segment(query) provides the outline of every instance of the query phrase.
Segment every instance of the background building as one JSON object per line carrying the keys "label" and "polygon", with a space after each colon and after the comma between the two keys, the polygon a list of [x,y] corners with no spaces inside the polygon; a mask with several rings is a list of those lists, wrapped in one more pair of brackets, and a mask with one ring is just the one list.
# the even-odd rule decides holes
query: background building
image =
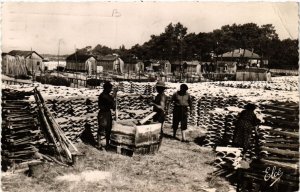
{"label": "background building", "polygon": [[[25,71],[24,70],[24,65],[27,72],[27,74],[36,74],[41,72],[44,71],[43,58],[43,57],[36,52],[34,51],[27,51],[17,50],[13,50],[8,53],[8,55],[12,57],[7,57],[8,59],[6,64],[4,61],[4,65],[6,65],[6,68],[9,69],[10,73],[15,73],[12,71],[19,71],[18,73],[25,73],[20,71]],[[12,58],[14,57],[15,59]]]}
{"label": "background building", "polygon": [[66,58],[66,69],[67,71],[82,72],[87,72],[89,75],[97,73],[96,72],[97,62],[95,57],[92,55],[81,53],[75,52],[77,53],[75,53],[71,55]]}
{"label": "background building", "polygon": [[242,68],[246,66],[247,65],[250,67],[260,67],[261,63],[261,56],[255,53],[253,49],[251,50],[239,48],[240,49],[236,49],[230,52],[227,52],[217,56],[214,56],[215,60],[218,62],[230,63],[231,62],[237,62],[237,66],[238,68]]}
{"label": "background building", "polygon": [[124,71],[124,61],[116,54],[111,54],[113,55],[108,55],[101,57],[99,57],[97,62],[97,66],[102,66],[103,73],[104,72],[108,72],[123,73]]}

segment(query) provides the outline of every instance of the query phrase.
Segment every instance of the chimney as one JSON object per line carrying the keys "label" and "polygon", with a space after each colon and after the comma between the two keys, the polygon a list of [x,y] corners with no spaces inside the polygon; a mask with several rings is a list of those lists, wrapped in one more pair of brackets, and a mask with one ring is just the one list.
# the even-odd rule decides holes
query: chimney
{"label": "chimney", "polygon": [[251,58],[253,55],[254,49],[252,47],[251,54]]}
{"label": "chimney", "polygon": [[241,48],[239,48],[239,53],[241,53]]}

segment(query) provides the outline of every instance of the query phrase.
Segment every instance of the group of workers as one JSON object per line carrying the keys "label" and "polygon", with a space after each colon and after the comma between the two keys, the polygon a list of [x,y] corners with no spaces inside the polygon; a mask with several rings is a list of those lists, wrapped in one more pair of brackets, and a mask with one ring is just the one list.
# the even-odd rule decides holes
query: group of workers
{"label": "group of workers", "polygon": [[[99,127],[97,135],[97,144],[99,149],[103,149],[101,142],[101,138],[105,137],[106,141],[106,146],[104,147],[109,147],[110,136],[112,128],[112,115],[111,110],[116,110],[116,104],[115,100],[117,93],[117,88],[113,89],[113,85],[109,82],[105,82],[103,86],[103,92],[99,95],[98,102],[99,109],[98,118],[98,123]],[[190,94],[187,91],[189,87],[185,84],[181,84],[180,89],[173,94],[171,98],[171,102],[173,103],[173,117],[172,124],[173,134],[173,138],[176,139],[176,134],[180,123],[181,124],[182,142],[188,142],[186,138],[186,131],[188,127],[188,112],[193,110],[192,102]],[[254,112],[256,105],[249,103],[243,108],[245,108],[239,115],[237,120],[234,127],[236,127],[233,139],[233,146],[243,148],[243,154],[249,149],[250,145],[250,139],[252,134],[252,130],[255,130],[260,121],[256,116]],[[167,88],[164,81],[158,81],[156,84],[157,95],[155,97],[152,103],[153,107],[153,111],[157,113],[153,117],[153,121],[161,123],[163,129],[163,125],[167,114],[169,110],[169,101],[168,97],[164,93]],[[161,134],[164,134],[162,129]],[[112,90],[114,92],[111,94]]]}

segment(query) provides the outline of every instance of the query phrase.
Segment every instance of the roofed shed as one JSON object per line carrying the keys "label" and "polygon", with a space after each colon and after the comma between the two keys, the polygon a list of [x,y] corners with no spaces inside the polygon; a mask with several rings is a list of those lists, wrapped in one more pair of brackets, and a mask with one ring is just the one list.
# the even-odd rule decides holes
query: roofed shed
{"label": "roofed shed", "polygon": [[106,72],[112,72],[123,73],[124,71],[124,62],[118,55],[112,54],[114,55],[108,55],[98,58],[98,62],[97,65],[103,67],[103,71]]}
{"label": "roofed shed", "polygon": [[97,63],[95,56],[87,54],[81,53],[76,52],[66,58],[66,70],[70,71],[81,72],[87,72],[89,75],[94,74],[96,73],[96,69]]}
{"label": "roofed shed", "polygon": [[[7,54],[9,55],[16,58],[16,61],[15,61],[10,57],[8,64],[9,67],[13,67],[9,65],[14,65],[15,67],[15,63],[17,65],[18,63],[23,65],[24,64],[27,71],[28,72],[31,74],[35,74],[38,72],[44,71],[43,58],[43,57],[36,52],[34,51],[26,51],[18,50],[15,50],[11,51]],[[13,62],[11,62],[12,60]],[[11,64],[12,63],[14,64]]]}

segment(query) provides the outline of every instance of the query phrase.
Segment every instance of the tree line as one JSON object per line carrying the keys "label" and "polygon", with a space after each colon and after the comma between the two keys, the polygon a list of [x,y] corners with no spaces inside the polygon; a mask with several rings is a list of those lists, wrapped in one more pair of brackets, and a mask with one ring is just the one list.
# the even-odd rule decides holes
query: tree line
{"label": "tree line", "polygon": [[298,39],[295,40],[289,39],[280,40],[274,26],[270,24],[259,26],[256,23],[236,24],[222,26],[221,29],[217,29],[207,33],[201,32],[197,34],[195,33],[187,33],[187,28],[180,23],[171,23],[165,27],[164,32],[158,35],[151,35],[151,39],[141,45],[137,44],[128,49],[126,49],[124,45],[120,46],[119,49],[112,49],[106,46],[98,44],[93,49],[89,46],[78,51],[85,51],[89,48],[94,55],[105,55],[115,53],[119,54],[125,62],[130,62],[138,58],[143,61],[152,59],[159,60],[168,60],[171,62],[181,60],[188,60],[211,61],[211,54],[213,53],[219,55],[226,52],[232,51],[239,48],[251,50],[260,55],[264,60],[268,60],[270,68],[279,68],[294,69],[298,68]]}

